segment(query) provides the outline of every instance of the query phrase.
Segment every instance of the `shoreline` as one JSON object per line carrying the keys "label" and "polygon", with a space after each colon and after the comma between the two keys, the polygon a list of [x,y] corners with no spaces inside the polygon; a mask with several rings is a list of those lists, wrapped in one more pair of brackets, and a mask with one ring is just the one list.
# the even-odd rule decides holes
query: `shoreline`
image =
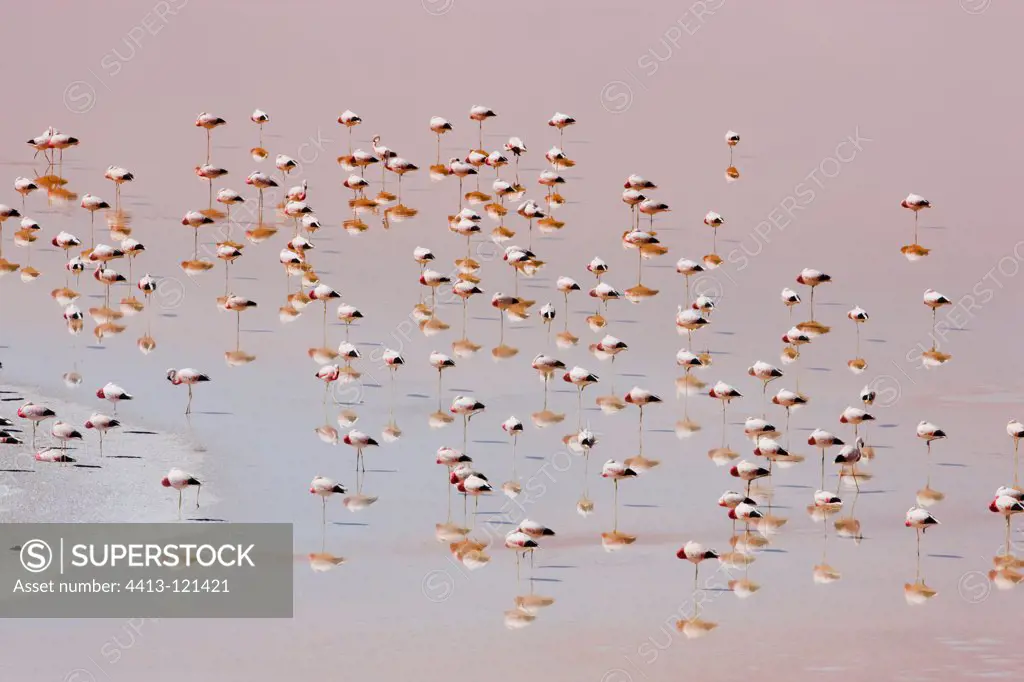
{"label": "shoreline", "polygon": [[[108,404],[89,406],[73,401],[46,396],[30,387],[3,381],[0,385],[0,414],[14,423],[7,430],[24,441],[22,445],[0,447],[0,519],[9,523],[46,522],[168,522],[177,520],[175,495],[163,494],[159,479],[172,467],[186,468],[202,479],[203,452],[187,444],[181,436],[147,428],[129,417],[103,437],[103,458],[99,452],[99,433],[84,428],[85,421],[95,412],[112,414]],[[72,424],[82,433],[83,440],[69,444],[67,453],[77,461],[65,465],[36,461],[31,445],[31,423],[17,417],[17,408],[29,401],[51,407],[59,420]],[[53,418],[40,424],[37,434],[37,453],[56,443],[50,434]],[[204,506],[216,503],[216,496],[203,495]],[[191,516],[205,516],[200,508],[199,514],[182,513],[182,521]]]}

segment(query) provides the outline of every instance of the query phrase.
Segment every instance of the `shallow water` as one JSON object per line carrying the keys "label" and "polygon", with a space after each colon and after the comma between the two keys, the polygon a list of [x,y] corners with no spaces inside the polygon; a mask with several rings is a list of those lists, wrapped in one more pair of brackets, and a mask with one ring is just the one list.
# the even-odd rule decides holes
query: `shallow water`
{"label": "shallow water", "polygon": [[[49,291],[63,283],[62,256],[47,239],[61,229],[88,237],[86,211],[29,196],[25,212],[44,226],[31,261],[44,275],[27,286],[11,275],[0,279],[0,358],[4,381],[37,386],[40,394],[89,406],[97,388],[112,379],[137,395],[118,412],[207,451],[200,464],[218,519],[296,523],[296,618],[278,622],[159,621],[131,637],[122,621],[7,622],[2,631],[14,652],[0,671],[43,679],[176,679],[186,672],[228,680],[322,672],[327,655],[348,675],[442,677],[467,663],[499,680],[530,675],[608,680],[674,679],[681,672],[923,680],[1006,673],[1021,665],[1010,623],[1019,594],[996,592],[986,576],[1003,544],[1003,521],[986,510],[993,488],[1011,482],[1012,445],[1003,428],[1018,412],[1022,388],[1014,333],[1023,247],[1000,198],[1014,191],[1010,160],[1024,151],[1011,135],[1022,98],[1008,83],[1020,7],[999,2],[974,15],[955,3],[863,3],[848,9],[793,1],[761,6],[706,2],[715,14],[660,2],[641,14],[617,3],[571,3],[505,10],[451,1],[350,7],[179,3],[155,25],[150,6],[116,2],[87,33],[77,30],[90,10],[63,7],[59,23],[43,7],[19,6],[18,26],[48,26],[45,50],[29,30],[6,38],[5,54],[32,54],[32,74],[14,80],[21,106],[8,106],[0,136],[0,161],[10,177],[44,171],[23,141],[51,123],[84,141],[65,155],[62,173],[73,192],[114,196],[102,173],[109,163],[129,167],[138,178],[121,193],[135,236],[148,247],[132,267],[164,278],[157,301],[114,338],[69,337]],[[489,242],[474,243],[486,294],[469,303],[469,337],[484,348],[444,375],[444,400],[470,392],[488,405],[469,425],[469,454],[494,483],[511,477],[511,449],[500,422],[540,410],[543,390],[528,362],[542,350],[603,377],[584,393],[584,419],[600,437],[588,469],[593,516],[574,513],[584,484],[583,459],[563,453],[561,439],[576,423],[576,391],[553,381],[548,404],[567,420],[542,431],[529,424],[517,446],[525,510],[507,506],[503,495],[481,501],[475,537],[487,536],[486,520],[529,516],[558,530],[519,579],[497,524],[488,566],[469,571],[433,535],[448,514],[443,468],[433,463],[438,445],[462,446],[461,424],[429,429],[438,384],[425,358],[460,337],[461,306],[445,302],[438,315],[453,328],[425,339],[409,316],[421,293],[411,249],[429,245],[446,273],[466,245],[444,228],[458,201],[456,182],[431,183],[425,170],[436,154],[428,117],[443,114],[457,128],[442,140],[442,158],[466,154],[478,134],[465,112],[482,103],[500,114],[483,127],[487,150],[519,135],[530,147],[519,168],[530,198],[543,196],[534,182],[557,135],[543,123],[556,108],[577,117],[563,144],[578,166],[564,171],[563,231],[531,240],[546,265],[534,279],[519,279],[519,294],[557,305],[556,332],[566,313],[553,281],[564,273],[591,287],[585,263],[598,254],[612,266],[605,280],[623,289],[635,284],[636,254],[617,245],[629,216],[619,197],[624,176],[636,171],[662,185],[652,196],[672,205],[654,224],[669,253],[644,265],[644,283],[662,292],[644,303],[611,302],[608,330],[631,345],[611,366],[587,353],[592,298],[575,294],[568,326],[582,340],[571,350],[556,349],[536,317],[505,325],[504,341],[520,353],[498,364],[488,355],[499,339],[499,319],[485,297],[515,288],[511,270]],[[215,185],[245,192],[244,177],[283,152],[303,162],[285,186],[309,179],[311,203],[324,226],[309,257],[320,276],[367,316],[349,331],[361,353],[362,384],[335,391],[359,413],[357,428],[379,437],[389,418],[391,380],[373,350],[380,344],[401,350],[409,364],[397,372],[393,413],[403,438],[368,452],[363,492],[381,499],[357,514],[333,499],[325,536],[307,482],[319,473],[356,488],[352,448],[323,444],[313,431],[326,421],[340,430],[306,351],[322,341],[319,304],[286,326],[276,317],[287,287],[275,255],[291,234],[289,224],[232,265],[233,290],[260,303],[241,317],[240,346],[257,360],[228,368],[223,353],[235,349],[234,320],[214,304],[223,291],[223,266],[190,280],[177,266],[192,253],[192,230],[179,224],[184,211],[206,208],[208,188],[190,170],[204,159],[204,134],[191,123],[203,108],[230,121],[213,133],[213,162],[231,171]],[[697,644],[674,630],[675,619],[692,613],[692,569],[672,555],[689,538],[726,552],[732,526],[715,500],[740,484],[706,457],[722,441],[720,406],[703,396],[691,396],[687,413],[704,428],[686,441],[672,433],[685,408],[675,396],[676,306],[687,301],[673,262],[710,252],[713,237],[701,221],[708,209],[726,216],[717,247],[727,265],[691,284],[719,300],[710,327],[694,334],[694,349],[711,349],[715,365],[696,373],[704,382],[727,381],[746,394],[728,409],[728,443],[751,459],[741,420],[761,412],[759,383],[745,372],[757,358],[779,365],[780,337],[791,324],[777,294],[805,267],[821,268],[835,278],[816,292],[815,317],[834,328],[769,388],[800,386],[812,402],[792,416],[792,443],[808,460],[774,476],[773,513],[790,519],[745,573],[762,588],[747,600],[719,588],[733,576],[704,563],[701,618],[719,625]],[[840,491],[864,534],[859,545],[806,514],[820,475],[818,455],[803,442],[815,426],[852,438],[837,416],[868,382],[880,393],[866,437],[877,450],[861,495]],[[403,180],[403,200],[420,215],[383,231],[379,215],[359,237],[341,231],[350,195],[335,159],[348,145],[335,117],[347,107],[364,117],[352,140],[366,150],[373,134],[424,169]],[[592,402],[613,385],[618,395],[639,384],[667,400],[645,410],[644,454],[663,465],[621,485],[618,528],[639,538],[615,554],[603,551],[599,536],[613,526],[612,485],[597,477],[601,462],[637,454],[636,409],[604,416]],[[916,579],[914,534],[901,523],[928,476],[947,498],[931,509],[943,523],[922,541],[921,575],[939,594],[922,605],[908,606],[903,587]],[[932,343],[921,293],[930,286],[963,303],[939,316],[951,328],[939,342],[954,358],[940,369],[924,370],[918,358]],[[533,576],[533,593],[556,598],[527,629],[508,632],[502,617]],[[921,242],[934,251],[911,264],[898,251],[912,235],[912,218],[898,203],[911,190],[936,205],[921,217]],[[146,459],[147,489],[135,492],[162,521],[177,511],[157,481],[172,463]],[[185,392],[163,378],[171,366],[198,367],[214,379],[196,390],[195,415],[184,419]],[[872,314],[860,341],[869,371],[853,376],[854,329],[844,312],[857,303]],[[924,418],[950,433],[928,459],[913,429]],[[273,116],[263,135],[271,159],[252,161],[259,131],[246,118],[257,105]],[[742,133],[734,160],[740,181],[726,183],[726,129]],[[327,573],[310,571],[308,553],[341,555],[346,562]],[[94,306],[101,287],[83,276],[81,308]],[[842,579],[816,585],[813,567],[827,562]],[[15,247],[5,224],[4,256],[23,263],[26,249]],[[75,367],[85,379],[75,392],[64,387],[60,376]],[[105,467],[102,490],[117,493],[126,482]],[[148,327],[158,347],[147,356],[134,345]],[[516,243],[527,244],[526,221],[510,213]],[[331,346],[346,336],[342,324],[330,325]],[[836,490],[836,466],[828,464],[826,487]],[[767,416],[781,427],[785,413],[771,406]]]}

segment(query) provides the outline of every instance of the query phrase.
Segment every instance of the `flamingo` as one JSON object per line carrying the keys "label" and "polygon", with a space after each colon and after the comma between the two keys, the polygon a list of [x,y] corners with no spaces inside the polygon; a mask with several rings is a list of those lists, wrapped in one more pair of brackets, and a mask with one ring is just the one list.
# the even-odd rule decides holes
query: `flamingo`
{"label": "flamingo", "polygon": [[733,149],[740,141],[740,135],[734,131],[730,130],[725,135],[725,139],[730,151],[730,157],[729,166],[732,167],[733,163]]}
{"label": "flamingo", "polygon": [[936,425],[927,421],[921,421],[917,426],[916,432],[918,437],[926,441],[928,454],[930,455],[930,447],[932,441],[946,438],[947,434]]}
{"label": "flamingo", "polygon": [[818,508],[824,508],[832,510],[838,510],[842,505],[842,500],[835,494],[822,490],[817,490],[814,495],[814,506]]}
{"label": "flamingo", "polygon": [[110,286],[127,281],[124,276],[110,268],[107,268],[101,261],[94,272],[94,279],[102,283],[106,288],[106,303],[109,304],[109,290]]}
{"label": "flamingo", "polygon": [[749,502],[741,502],[729,510],[728,517],[734,521],[739,520],[748,523],[752,520],[764,518],[764,514],[760,511],[756,505]]}
{"label": "flamingo", "polygon": [[76,146],[80,143],[79,139],[69,135],[54,130],[47,142],[47,147],[51,152],[50,159],[53,164],[53,150],[58,150],[60,154],[58,163],[62,164],[62,158],[63,150],[71,147]]}
{"label": "flamingo", "polygon": [[703,223],[713,229],[713,246],[712,253],[717,253],[717,229],[726,223],[724,219],[719,213],[710,210],[705,216]]}
{"label": "flamingo", "polygon": [[22,210],[25,210],[25,199],[30,193],[39,189],[39,186],[33,181],[28,178],[22,177],[17,177],[14,183],[14,190],[22,196]]}
{"label": "flamingo", "polygon": [[202,483],[194,476],[178,468],[172,468],[161,481],[162,487],[171,487],[179,492],[178,511],[180,516],[182,503],[182,493],[186,488],[193,487],[197,487],[196,502],[196,508],[199,509],[199,494],[201,490]]}
{"label": "flamingo", "polygon": [[211,151],[211,131],[214,129],[227,123],[224,119],[203,111],[197,117],[195,124],[196,127],[201,127],[206,130],[207,142],[206,164],[210,163]]}
{"label": "flamingo", "polygon": [[363,457],[363,450],[368,447],[378,446],[378,442],[368,435],[360,431],[353,429],[346,434],[343,439],[344,443],[355,448],[357,453],[356,470],[365,473],[365,465]]}
{"label": "flamingo", "polygon": [[619,481],[638,476],[636,471],[625,464],[621,462],[609,459],[605,462],[602,468],[601,477],[612,480],[614,485],[614,528],[617,529],[618,489],[618,485]]}
{"label": "flamingo", "polygon": [[544,387],[544,405],[543,409],[547,410],[547,393],[548,383],[552,374],[559,369],[565,369],[566,365],[562,361],[550,356],[540,353],[534,357],[531,363],[531,367],[538,372],[542,379]]}
{"label": "flamingo", "polygon": [[323,345],[327,346],[327,308],[329,300],[340,298],[341,294],[321,281],[308,294],[309,299],[323,302]]}
{"label": "flamingo", "polygon": [[730,475],[746,482],[746,494],[749,498],[751,483],[755,480],[772,475],[771,471],[752,462],[745,460],[741,460],[730,468]]}
{"label": "flamingo", "polygon": [[705,271],[704,266],[694,261],[682,257],[676,264],[676,271],[685,277],[686,287],[686,296],[688,300],[690,296],[690,277]]}
{"label": "flamingo", "polygon": [[640,450],[642,453],[643,437],[643,411],[645,406],[650,404],[661,403],[663,399],[648,390],[635,386],[625,394],[624,399],[626,403],[637,405],[639,412],[639,426]]}
{"label": "flamingo", "polygon": [[122,401],[129,401],[135,398],[121,387],[111,382],[109,382],[96,391],[96,397],[100,399],[104,399],[112,403],[116,415],[117,404]]}
{"label": "flamingo", "polygon": [[478,122],[478,149],[483,149],[482,140],[482,126],[484,121],[497,115],[493,110],[485,106],[477,105],[473,105],[470,110],[469,115],[470,119]]}
{"label": "flamingo", "polygon": [[191,413],[191,405],[193,394],[193,385],[204,382],[210,382],[210,377],[206,374],[191,368],[173,369],[167,369],[166,378],[171,384],[176,386],[184,384],[188,389],[188,400],[185,412],[186,416]]}
{"label": "flamingo", "polygon": [[563,137],[564,129],[577,123],[576,119],[569,115],[560,112],[556,112],[549,120],[547,125],[557,128],[559,131],[559,146],[563,146]]}
{"label": "flamingo", "polygon": [[591,384],[598,383],[600,380],[597,375],[579,366],[574,366],[570,371],[563,373],[563,380],[574,385],[577,389],[578,393],[578,429],[582,423],[582,394],[584,389]]}
{"label": "flamingo", "polygon": [[440,410],[442,390],[442,374],[444,370],[455,366],[455,361],[450,356],[436,351],[432,351],[429,356],[428,361],[431,366],[438,372],[438,402]]}
{"label": "flamingo", "polygon": [[802,300],[799,294],[795,291],[785,286],[781,292],[780,297],[784,305],[785,305],[789,308],[792,313],[792,307],[799,304]]}
{"label": "flamingo", "polygon": [[856,465],[862,458],[863,454],[864,440],[858,436],[853,444],[844,445],[835,459],[835,463],[842,465],[840,473],[840,479],[842,479],[843,474],[846,470],[847,465],[851,466],[851,474],[854,480],[857,491],[859,492],[859,483],[857,473]]}
{"label": "flamingo", "polygon": [[926,208],[931,208],[931,204],[929,200],[918,194],[910,193],[901,203],[902,207],[913,211],[914,215],[914,244],[918,243],[918,215],[920,211]]}
{"label": "flamingo", "polygon": [[637,209],[640,213],[649,216],[650,220],[650,224],[653,228],[653,220],[654,216],[661,213],[671,211],[670,207],[666,204],[662,202],[658,202],[648,199],[646,199],[638,204]]}
{"label": "flamingo", "polygon": [[1010,534],[1011,516],[1019,513],[1024,512],[1024,502],[1021,497],[1022,493],[1018,490],[1014,488],[1000,488],[989,506],[989,510],[994,513],[999,513],[1004,516],[1006,523],[1006,553],[1009,554],[1010,550]]}
{"label": "flamingo", "polygon": [[[469,471],[468,475],[460,476],[455,484],[457,490],[465,496],[464,501],[470,496],[474,496],[474,520],[476,515],[480,496],[493,492],[493,488],[485,476],[476,472]],[[457,477],[453,471],[452,477]]]}
{"label": "flamingo", "polygon": [[722,415],[723,431],[722,440],[724,448],[726,425],[726,409],[728,404],[734,399],[742,397],[742,394],[736,389],[730,385],[722,381],[718,381],[709,391],[709,396],[722,402]]}
{"label": "flamingo", "polygon": [[646,195],[635,189],[626,187],[622,194],[622,201],[629,206],[631,213],[631,229],[634,230],[638,229],[638,216],[636,208],[639,204],[647,199]]}
{"label": "flamingo", "polygon": [[821,284],[832,281],[831,276],[821,271],[810,268],[804,268],[795,280],[800,284],[806,285],[811,288],[810,303],[811,320],[814,320],[814,311],[813,309],[815,288]]}
{"label": "flamingo", "polygon": [[401,205],[401,195],[402,179],[406,173],[415,171],[420,168],[403,157],[395,156],[384,162],[384,168],[394,173],[398,176],[398,193],[397,200]]}
{"label": "flamingo", "polygon": [[320,496],[322,503],[322,524],[326,524],[326,502],[327,498],[335,494],[345,494],[346,488],[342,485],[329,478],[318,475],[313,478],[310,484],[309,493]]}
{"label": "flamingo", "polygon": [[481,402],[471,396],[466,396],[458,395],[453,400],[449,410],[453,414],[462,416],[463,422],[463,451],[467,451],[468,424],[472,417],[485,410],[485,405]]}
{"label": "flamingo", "polygon": [[443,284],[447,284],[451,283],[451,278],[439,272],[428,268],[422,270],[419,279],[420,284],[431,288],[431,308],[433,308],[436,302],[436,289]]}
{"label": "flamingo", "polygon": [[932,310],[932,333],[933,339],[935,334],[936,316],[938,308],[953,304],[951,299],[946,296],[932,289],[927,289],[924,293],[922,302]]}
{"label": "flamingo", "polygon": [[515,158],[515,186],[519,186],[519,161],[521,156],[527,152],[527,148],[523,141],[518,137],[510,137],[508,141],[504,145],[504,149],[509,152],[512,153]]}
{"label": "flamingo", "polygon": [[766,362],[760,361],[756,361],[752,366],[748,368],[748,374],[758,379],[762,382],[762,408],[765,408],[766,391],[768,383],[778,378],[783,376],[783,372],[779,369]]}
{"label": "flamingo", "polygon": [[259,148],[263,148],[263,127],[265,124],[270,122],[270,117],[268,113],[258,108],[253,111],[250,117],[251,121],[259,126]]}
{"label": "flamingo", "polygon": [[940,523],[933,515],[926,510],[920,507],[912,507],[906,512],[905,519],[905,527],[914,528],[917,536],[917,553],[918,573],[920,565],[920,542],[922,533],[926,533],[927,528],[936,525]]}
{"label": "flamingo", "polygon": [[86,429],[95,429],[99,434],[99,449],[101,457],[103,457],[103,440],[105,433],[111,429],[121,426],[121,422],[113,417],[100,413],[93,413],[84,425]]}
{"label": "flamingo", "polygon": [[48,154],[50,138],[57,133],[56,128],[49,127],[40,135],[28,140],[27,144],[31,146],[36,150],[33,158],[37,157],[39,152],[43,151],[48,162],[52,165],[52,159]]}
{"label": "flamingo", "polygon": [[258,189],[258,199],[259,219],[262,223],[263,195],[264,190],[279,186],[277,182],[269,175],[260,171],[253,171],[246,179],[245,183]]}
{"label": "flamingo", "polygon": [[756,506],[756,502],[745,494],[734,491],[727,491],[718,499],[718,505],[730,509],[735,509],[739,504],[744,503],[752,506]]}
{"label": "flamingo", "polygon": [[528,552],[530,553],[532,565],[533,552],[539,545],[530,535],[517,528],[506,534],[504,543],[506,548],[516,550],[517,579],[519,574],[520,557]]}
{"label": "flamingo", "polygon": [[347,128],[348,132],[348,145],[349,153],[352,154],[352,129],[356,126],[362,123],[363,119],[353,111],[347,109],[338,117],[337,122]]}
{"label": "flamingo", "polygon": [[222,306],[224,310],[236,313],[236,346],[238,345],[240,333],[240,313],[250,308],[257,307],[257,303],[252,300],[230,293],[225,298]]}
{"label": "flamingo", "polygon": [[134,181],[135,177],[131,171],[122,167],[112,165],[107,168],[103,176],[112,181],[115,185],[115,205],[120,206],[120,197],[121,185],[125,183]]}
{"label": "flamingo", "polygon": [[66,456],[67,443],[72,440],[82,440],[82,434],[72,425],[57,419],[51,427],[51,435],[61,443],[61,448],[62,456]]}
{"label": "flamingo", "polygon": [[820,488],[824,488],[824,461],[826,449],[835,446],[840,446],[844,445],[844,441],[827,431],[820,429],[815,429],[809,437],[807,443],[821,450],[821,483]]}
{"label": "flamingo", "polygon": [[637,174],[631,174],[626,180],[623,187],[627,189],[644,190],[654,190],[658,188],[658,185],[651,181]]}
{"label": "flamingo", "polygon": [[839,419],[840,423],[847,424],[853,424],[855,428],[855,437],[858,432],[858,427],[862,422],[875,420],[875,417],[863,409],[851,406],[847,406],[842,412]]}
{"label": "flamingo", "polygon": [[96,211],[109,209],[110,205],[98,196],[87,193],[83,196],[80,206],[90,212],[91,246],[95,244],[95,238],[94,219]]}
{"label": "flamingo", "polygon": [[429,123],[430,130],[436,134],[437,140],[437,151],[436,164],[440,166],[440,152],[441,136],[452,130],[453,128],[450,122],[439,116],[432,116]]}
{"label": "flamingo", "polygon": [[[38,424],[48,419],[56,417],[56,412],[52,409],[44,405],[38,405],[31,402],[27,402],[18,409],[17,416],[24,419],[28,419],[32,424],[32,435],[31,446],[33,450],[35,449],[36,435]],[[1,421],[0,425],[4,425]]]}
{"label": "flamingo", "polygon": [[689,561],[695,566],[694,583],[694,589],[696,592],[698,586],[699,566],[702,561],[720,558],[720,555],[714,549],[707,549],[702,545],[694,541],[688,541],[685,545],[676,552],[677,558],[682,560]]}

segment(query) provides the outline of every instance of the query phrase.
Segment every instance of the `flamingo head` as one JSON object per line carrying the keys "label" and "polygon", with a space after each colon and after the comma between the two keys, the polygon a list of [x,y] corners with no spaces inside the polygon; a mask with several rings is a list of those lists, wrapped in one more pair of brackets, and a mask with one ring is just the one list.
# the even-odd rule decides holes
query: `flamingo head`
{"label": "flamingo head", "polygon": [[996,500],[993,500],[988,507],[988,509],[992,512],[998,512],[999,510],[996,504]]}
{"label": "flamingo head", "polygon": [[796,278],[796,282],[800,284],[805,284],[805,282],[802,274]]}
{"label": "flamingo head", "polygon": [[104,399],[106,398],[105,393],[103,388],[101,388],[97,390],[96,394],[97,398]]}
{"label": "flamingo head", "polygon": [[171,484],[168,477],[164,477],[161,481],[161,485],[164,487],[171,487]]}
{"label": "flamingo head", "polygon": [[728,513],[728,518],[732,519],[733,520],[737,520],[737,517],[735,509],[730,509]]}
{"label": "flamingo head", "polygon": [[[739,475],[738,466],[733,465],[730,469],[729,472],[731,476],[735,477],[739,477]],[[734,518],[736,517],[732,517],[730,518]]]}

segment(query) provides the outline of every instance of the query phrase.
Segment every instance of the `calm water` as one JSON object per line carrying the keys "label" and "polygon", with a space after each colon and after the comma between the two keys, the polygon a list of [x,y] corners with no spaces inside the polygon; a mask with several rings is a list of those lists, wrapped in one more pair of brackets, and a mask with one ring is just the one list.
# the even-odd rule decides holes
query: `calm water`
{"label": "calm water", "polygon": [[[87,212],[30,195],[26,210],[45,230],[32,255],[40,280],[0,279],[0,354],[5,380],[88,405],[96,388],[113,379],[137,395],[118,411],[192,444],[185,463],[208,481],[212,515],[232,521],[293,521],[297,537],[295,619],[277,622],[159,621],[132,632],[120,621],[7,622],[2,633],[13,651],[0,670],[34,679],[175,679],[186,673],[234,681],[323,672],[327,657],[349,676],[442,678],[469,665],[496,678],[662,680],[684,671],[908,679],[1007,674],[1021,664],[1010,621],[1019,595],[996,592],[985,577],[1003,543],[1003,521],[986,510],[993,489],[1010,482],[1012,445],[1004,430],[1023,394],[1014,334],[1024,245],[999,198],[1013,192],[1012,160],[1024,151],[1010,134],[1023,102],[1011,83],[1014,30],[1024,11],[1009,3],[864,3],[846,8],[793,1],[754,7],[727,2],[659,3],[643,12],[613,3],[569,3],[505,12],[464,1],[367,6],[118,2],[104,10],[18,7],[14,31],[2,43],[32,67],[10,79],[0,155],[9,178],[43,172],[23,141],[51,124],[82,139],[62,164],[68,190],[114,198],[103,171],[110,163],[129,167],[138,177],[121,195],[136,237],[148,247],[132,269],[167,278],[149,323],[158,348],[146,357],[134,345],[148,323],[142,313],[116,338],[69,337],[49,291],[63,283],[62,256],[47,240],[61,229],[88,236]],[[587,353],[592,298],[571,297],[569,327],[582,341],[572,350],[555,349],[537,318],[505,326],[505,342],[520,352],[505,362],[491,360],[500,324],[486,297],[515,287],[511,270],[487,241],[475,246],[486,294],[469,303],[469,337],[484,348],[444,375],[445,400],[470,392],[488,405],[471,423],[469,453],[495,484],[511,476],[510,446],[499,425],[512,413],[527,421],[543,399],[529,359],[542,350],[603,376],[584,393],[585,419],[601,437],[588,471],[593,516],[574,513],[584,485],[584,460],[559,453],[576,415],[576,393],[559,380],[548,399],[567,421],[542,431],[528,424],[518,449],[525,513],[498,495],[481,502],[476,537],[487,536],[487,520],[535,518],[558,530],[537,555],[532,591],[556,599],[526,630],[506,631],[502,614],[531,586],[499,539],[509,527],[495,524],[489,566],[469,571],[435,539],[434,525],[447,519],[447,498],[436,447],[462,445],[460,424],[431,430],[426,419],[436,408],[436,377],[425,358],[460,337],[460,305],[438,309],[451,330],[425,339],[408,316],[421,293],[411,249],[429,245],[445,272],[466,247],[444,224],[458,201],[456,182],[431,183],[425,170],[436,154],[429,116],[445,115],[456,127],[442,142],[444,159],[477,146],[470,105],[490,105],[499,115],[483,127],[487,150],[517,135],[530,147],[519,168],[530,198],[543,196],[535,179],[557,134],[544,123],[556,109],[577,117],[563,145],[578,166],[564,171],[563,231],[532,240],[546,266],[519,293],[565,312],[553,281],[563,273],[591,286],[585,263],[598,254],[612,266],[605,280],[622,289],[635,284],[635,252],[620,249],[629,214],[619,197],[625,175],[640,172],[662,186],[651,195],[674,209],[654,221],[668,254],[645,265],[644,283],[662,292],[644,303],[611,302],[608,330],[631,345],[611,367]],[[286,187],[305,179],[321,223],[310,258],[320,276],[367,316],[349,332],[362,353],[363,387],[338,392],[360,415],[357,427],[378,437],[389,420],[390,380],[373,350],[381,344],[402,350],[408,364],[397,375],[393,413],[403,438],[369,452],[363,492],[381,499],[357,514],[333,499],[325,538],[307,482],[319,472],[355,488],[351,448],[322,444],[313,431],[340,408],[325,409],[307,349],[321,344],[319,305],[286,326],[277,319],[287,286],[277,259],[290,225],[232,265],[233,290],[260,303],[242,316],[241,348],[257,357],[247,367],[227,367],[223,353],[235,349],[234,320],[214,305],[223,288],[223,267],[190,280],[177,266],[191,254],[192,230],[179,225],[185,211],[206,208],[208,188],[190,170],[204,160],[205,135],[191,124],[202,109],[229,119],[214,135],[213,162],[231,171],[214,185],[246,192],[244,177],[283,152],[303,162]],[[729,408],[728,442],[750,459],[741,420],[760,411],[759,383],[745,373],[757,358],[777,364],[789,318],[777,295],[805,266],[823,269],[835,278],[816,292],[816,318],[833,326],[773,388],[799,386],[813,400],[792,418],[793,449],[809,459],[775,476],[772,513],[790,520],[744,573],[762,589],[745,600],[722,588],[745,571],[703,566],[703,618],[719,626],[699,642],[687,641],[672,624],[692,611],[692,569],[673,554],[689,538],[726,552],[732,527],[715,500],[740,484],[706,456],[722,439],[719,404],[695,395],[687,411],[704,429],[685,441],[673,434],[684,404],[675,398],[676,306],[685,302],[684,284],[672,266],[682,256],[698,260],[712,248],[706,211],[725,215],[717,250],[728,263],[699,283],[719,300],[711,325],[693,338],[715,356],[702,381],[729,381],[746,394]],[[425,169],[405,177],[402,199],[420,215],[384,231],[377,216],[359,237],[342,231],[350,195],[335,159],[348,145],[336,116],[349,107],[364,117],[352,139],[366,150],[372,135]],[[802,444],[815,426],[852,438],[837,416],[872,381],[881,395],[867,436],[877,455],[860,495],[824,525],[805,512],[819,481],[817,453]],[[635,383],[667,399],[645,411],[644,454],[663,465],[620,489],[619,530],[639,536],[634,546],[607,554],[599,537],[613,526],[612,484],[597,477],[601,461],[637,454],[636,410],[605,416],[593,405],[612,385],[620,396]],[[908,606],[903,587],[916,579],[914,538],[902,518],[927,478],[947,498],[931,509],[943,523],[922,542],[921,576],[938,594],[924,605]],[[953,360],[935,371],[921,368],[920,349],[932,345],[922,292],[931,286],[962,303],[940,319],[954,329],[939,340]],[[898,203],[910,190],[926,195],[936,207],[922,215],[921,242],[934,250],[927,259],[909,264],[898,250],[912,237],[912,218]],[[198,391],[190,423],[180,416],[186,396],[163,379],[169,366],[195,366],[214,377]],[[851,374],[855,337],[845,312],[856,303],[872,314],[860,338],[868,372]],[[176,506],[158,483],[167,465],[152,463],[148,508],[173,520]],[[272,114],[263,139],[272,159],[256,164],[249,154],[259,135],[247,117],[256,106]],[[914,428],[924,418],[951,434],[935,446],[930,469]],[[327,574],[310,571],[306,555],[322,549],[346,560]],[[725,130],[744,137],[733,158],[742,178],[727,184]],[[847,516],[861,521],[862,542],[837,537],[833,522]],[[81,307],[98,305],[99,285],[83,277]],[[65,388],[60,376],[75,366],[85,380],[76,393]],[[842,578],[816,584],[813,569],[825,562]],[[527,243],[525,220],[509,215],[517,244]],[[4,256],[24,262],[6,224]],[[112,472],[101,495],[123,495]],[[328,330],[332,346],[346,333],[337,323]],[[826,487],[836,489],[835,465],[828,464]],[[767,416],[781,427],[785,413],[773,407]]]}

